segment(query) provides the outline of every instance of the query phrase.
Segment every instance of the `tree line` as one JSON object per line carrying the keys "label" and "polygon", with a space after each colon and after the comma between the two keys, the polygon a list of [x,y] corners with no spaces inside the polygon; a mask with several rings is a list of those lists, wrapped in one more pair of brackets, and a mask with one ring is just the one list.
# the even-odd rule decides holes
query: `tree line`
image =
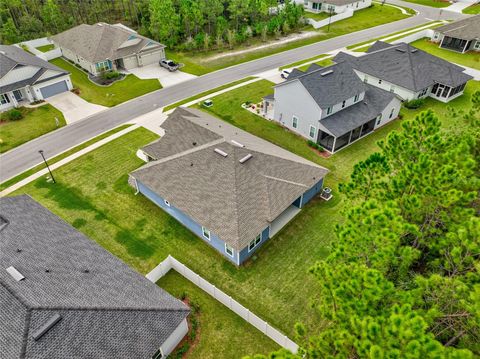
{"label": "tree line", "polygon": [[84,23],[92,24],[98,22],[116,23],[121,22],[143,34],[174,48],[187,50],[232,47],[236,44],[247,42],[253,37],[257,36],[265,40],[270,36],[278,36],[292,32],[302,25],[303,6],[297,5],[290,0],[286,0],[280,8],[276,8],[278,0],[0,0],[0,42],[10,44],[59,33],[74,26]]}
{"label": "tree line", "polygon": [[[391,132],[384,141],[379,142],[380,151],[355,165],[350,180],[339,187],[347,203],[343,224],[337,225],[330,255],[313,266],[309,272],[319,280],[320,288],[313,305],[320,315],[323,323],[321,333],[308,333],[301,323],[296,325],[297,340],[301,345],[300,353],[295,355],[284,350],[270,354],[268,358],[284,359],[317,358],[437,358],[466,359],[480,356],[480,98],[480,90],[472,96],[472,109],[467,112],[450,109],[450,116],[458,123],[447,132],[442,130],[439,118],[430,110],[421,113],[413,120],[402,123],[402,131]],[[267,358],[258,354],[255,359]]]}

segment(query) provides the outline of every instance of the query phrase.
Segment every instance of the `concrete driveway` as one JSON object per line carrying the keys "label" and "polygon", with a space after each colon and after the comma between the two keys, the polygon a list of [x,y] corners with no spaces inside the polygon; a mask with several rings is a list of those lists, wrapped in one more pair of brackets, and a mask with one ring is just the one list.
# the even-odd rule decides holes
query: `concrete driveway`
{"label": "concrete driveway", "polygon": [[102,111],[108,108],[108,107],[90,103],[86,101],[80,97],[69,91],[50,97],[46,101],[63,113],[64,116],[67,123],[68,124],[76,122]]}
{"label": "concrete driveway", "polygon": [[176,85],[183,82],[188,81],[197,77],[198,76],[193,75],[180,71],[171,72],[157,64],[153,64],[135,68],[128,71],[141,79],[159,79],[159,80],[163,87],[168,87]]}

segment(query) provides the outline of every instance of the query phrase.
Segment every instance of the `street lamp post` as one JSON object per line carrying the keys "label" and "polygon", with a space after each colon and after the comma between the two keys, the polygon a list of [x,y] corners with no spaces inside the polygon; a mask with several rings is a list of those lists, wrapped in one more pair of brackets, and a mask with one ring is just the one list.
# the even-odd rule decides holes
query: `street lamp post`
{"label": "street lamp post", "polygon": [[332,19],[333,9],[332,7],[329,7],[329,20],[327,32],[328,32],[330,31],[331,17]]}
{"label": "street lamp post", "polygon": [[52,173],[46,160],[44,156],[44,151],[42,150],[37,151],[40,153],[47,168],[49,172],[52,179],[53,183],[56,183],[55,179]]}

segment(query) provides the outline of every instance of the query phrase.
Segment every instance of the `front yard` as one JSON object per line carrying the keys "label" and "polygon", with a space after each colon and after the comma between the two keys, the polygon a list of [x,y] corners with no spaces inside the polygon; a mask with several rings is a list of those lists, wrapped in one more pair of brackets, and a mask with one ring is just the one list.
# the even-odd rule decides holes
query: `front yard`
{"label": "front yard", "polygon": [[[329,32],[326,26],[317,30],[314,36],[309,37],[283,44],[276,45],[274,40],[269,47],[251,51],[256,46],[265,45],[259,38],[254,38],[249,46],[243,45],[233,49],[232,51],[245,50],[244,52],[233,55],[216,58],[216,56],[223,53],[222,51],[213,50],[206,52],[201,50],[192,52],[177,52],[167,51],[167,57],[172,59],[185,65],[181,70],[195,75],[200,75],[234,65],[310,44],[372,27],[407,18],[410,15],[404,15],[399,9],[388,6],[383,6],[378,4],[374,4],[369,8],[356,11],[352,17],[331,24]],[[310,26],[303,29],[303,31],[314,31],[312,27]]]}
{"label": "front yard", "polygon": [[430,41],[426,38],[424,38],[411,43],[411,45],[416,47],[431,54],[439,57],[451,62],[469,67],[480,70],[480,55],[472,51],[464,54],[445,49],[439,48],[439,44],[434,43]]}
{"label": "front yard", "polygon": [[421,5],[433,7],[438,8],[442,8],[447,7],[451,5],[449,2],[450,1],[442,0],[405,0],[405,1]]}
{"label": "front yard", "polygon": [[89,102],[109,107],[114,106],[131,99],[162,88],[160,82],[156,79],[142,80],[131,74],[125,77],[126,78],[106,87],[97,85],[90,81],[86,73],[62,58],[57,58],[49,62],[70,72],[72,81],[74,87],[80,90],[79,96]]}
{"label": "front yard", "polygon": [[480,14],[480,3],[476,3],[478,4],[472,5],[464,9],[463,10],[462,12],[466,14],[470,14],[474,15],[476,14]]}
{"label": "front yard", "polygon": [[[7,119],[7,112],[0,114],[0,154],[40,136],[65,125],[66,123],[62,113],[49,104],[44,105],[36,108],[29,108],[23,107],[18,109],[22,114],[23,118],[15,121],[11,121]],[[56,117],[58,120],[58,128],[57,125]]]}

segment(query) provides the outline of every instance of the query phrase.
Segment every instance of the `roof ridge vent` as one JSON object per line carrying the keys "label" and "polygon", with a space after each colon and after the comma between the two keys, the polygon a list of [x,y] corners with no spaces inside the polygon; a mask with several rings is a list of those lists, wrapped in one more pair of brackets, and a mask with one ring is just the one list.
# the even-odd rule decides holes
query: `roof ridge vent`
{"label": "roof ridge vent", "polygon": [[324,76],[325,76],[330,74],[334,72],[333,70],[328,70],[324,72],[323,72],[319,75]]}
{"label": "roof ridge vent", "polygon": [[414,53],[418,51],[418,49],[414,48],[411,50],[411,53]]}
{"label": "roof ridge vent", "polygon": [[58,313],[56,313],[46,322],[37,330],[32,334],[34,340],[37,341],[59,322],[62,318]]}
{"label": "roof ridge vent", "polygon": [[406,53],[406,50],[401,48],[395,48],[395,50],[403,53]]}
{"label": "roof ridge vent", "polygon": [[6,271],[18,282],[26,278],[15,268],[16,267],[11,266],[7,268],[6,267]]}
{"label": "roof ridge vent", "polygon": [[254,156],[251,154],[247,154],[247,155],[240,159],[239,162],[242,164],[246,162]]}
{"label": "roof ridge vent", "polygon": [[231,142],[235,145],[239,147],[243,147],[242,148],[246,146],[234,140],[231,140]]}
{"label": "roof ridge vent", "polygon": [[228,155],[228,154],[220,149],[216,148],[215,147],[214,152],[215,152],[220,155],[224,157],[227,157]]}

